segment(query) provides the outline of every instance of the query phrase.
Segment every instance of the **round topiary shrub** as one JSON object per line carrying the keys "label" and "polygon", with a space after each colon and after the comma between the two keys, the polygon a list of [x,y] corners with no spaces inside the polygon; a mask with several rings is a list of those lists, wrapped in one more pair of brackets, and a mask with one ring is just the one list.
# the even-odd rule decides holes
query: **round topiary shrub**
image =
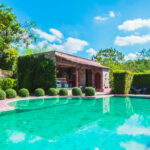
{"label": "round topiary shrub", "polygon": [[59,95],[62,96],[67,96],[68,94],[68,90],[64,88],[63,88],[59,90]]}
{"label": "round topiary shrub", "polygon": [[92,87],[86,87],[85,90],[85,96],[94,96],[95,94],[95,89]]}
{"label": "round topiary shrub", "polygon": [[24,97],[29,97],[30,94],[28,89],[24,88],[23,88],[19,90],[19,96]]}
{"label": "round topiary shrub", "polygon": [[40,88],[37,88],[35,91],[35,96],[45,96],[45,92],[44,89]]}
{"label": "round topiary shrub", "polygon": [[72,95],[75,96],[81,96],[82,94],[82,92],[80,88],[76,87],[75,86],[72,90]]}
{"label": "round topiary shrub", "polygon": [[16,98],[17,96],[17,94],[15,90],[13,89],[8,89],[5,91],[6,93],[7,98]]}
{"label": "round topiary shrub", "polygon": [[48,91],[48,95],[51,96],[56,96],[58,93],[58,89],[54,88],[50,88]]}
{"label": "round topiary shrub", "polygon": [[59,94],[59,90],[61,89],[57,88],[56,87],[57,95]]}
{"label": "round topiary shrub", "polygon": [[6,94],[4,90],[0,90],[0,100],[6,99]]}

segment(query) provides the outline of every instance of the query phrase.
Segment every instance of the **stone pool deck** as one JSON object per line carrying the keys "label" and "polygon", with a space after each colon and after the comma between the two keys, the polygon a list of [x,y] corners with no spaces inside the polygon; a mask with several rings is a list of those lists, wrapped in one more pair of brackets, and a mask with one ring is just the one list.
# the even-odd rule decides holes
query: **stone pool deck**
{"label": "stone pool deck", "polygon": [[[14,110],[15,108],[7,104],[14,101],[18,101],[31,99],[35,99],[48,98],[60,98],[58,97],[63,98],[67,96],[44,96],[40,97],[30,96],[32,97],[28,97],[24,98],[20,97],[10,99],[0,100],[0,112],[9,111]],[[98,95],[93,97],[97,98],[101,98],[115,96],[127,97],[125,96],[133,97],[148,98],[150,99],[150,95],[136,95],[132,94],[122,95],[119,94],[119,95],[110,94],[112,95],[107,94],[109,95]],[[68,98],[76,97],[78,96],[68,96]],[[80,97],[84,97],[86,96],[82,96]]]}

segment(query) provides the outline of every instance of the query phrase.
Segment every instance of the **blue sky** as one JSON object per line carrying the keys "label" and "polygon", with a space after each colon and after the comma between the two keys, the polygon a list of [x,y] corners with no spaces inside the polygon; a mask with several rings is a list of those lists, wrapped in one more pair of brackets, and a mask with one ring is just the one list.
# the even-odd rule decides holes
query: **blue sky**
{"label": "blue sky", "polygon": [[[50,49],[56,49],[65,52],[88,58],[93,54],[100,49],[108,48],[112,47],[122,52],[126,55],[126,59],[136,59],[135,53],[144,48],[149,49],[150,47],[150,12],[149,14],[150,6],[150,0],[56,0],[58,1],[50,0],[27,0],[23,1],[17,0],[1,0],[7,6],[12,7],[14,12],[18,16],[19,21],[23,22],[31,20],[36,21],[37,29],[33,29],[33,30],[39,39],[38,47],[42,47],[43,45],[48,43]],[[35,45],[31,45],[31,47],[35,47]]]}

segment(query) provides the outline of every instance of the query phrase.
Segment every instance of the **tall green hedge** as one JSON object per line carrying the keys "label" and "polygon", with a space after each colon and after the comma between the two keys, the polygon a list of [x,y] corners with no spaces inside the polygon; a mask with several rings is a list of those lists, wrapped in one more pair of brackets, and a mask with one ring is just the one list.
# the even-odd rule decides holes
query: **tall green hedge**
{"label": "tall green hedge", "polygon": [[134,86],[138,88],[143,88],[144,87],[148,88],[148,93],[150,93],[150,74],[145,74],[139,73],[137,74],[138,73],[134,74],[133,83],[132,81],[132,86]]}
{"label": "tall green hedge", "polygon": [[114,93],[117,94],[128,94],[130,91],[131,86],[133,77],[133,74],[127,71],[123,71],[121,72],[117,72],[113,73],[114,79]]}
{"label": "tall green hedge", "polygon": [[56,68],[54,62],[51,60],[44,57],[46,56],[42,55],[37,56],[39,57],[35,57],[32,55],[27,55],[29,56],[25,56],[19,57],[18,62],[18,84],[19,88],[26,88],[30,91],[32,92],[37,88],[42,88],[46,90],[47,90],[50,88],[56,88]]}

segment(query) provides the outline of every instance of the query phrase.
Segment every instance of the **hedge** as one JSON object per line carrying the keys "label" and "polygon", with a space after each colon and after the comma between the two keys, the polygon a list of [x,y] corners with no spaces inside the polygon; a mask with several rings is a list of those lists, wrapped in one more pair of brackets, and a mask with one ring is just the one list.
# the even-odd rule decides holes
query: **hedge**
{"label": "hedge", "polygon": [[113,73],[114,81],[113,79],[114,83],[114,93],[117,94],[127,94],[131,91],[130,90],[132,84],[133,74],[131,72],[127,71],[120,71],[122,72],[117,72]]}
{"label": "hedge", "polygon": [[86,87],[85,90],[85,96],[95,96],[95,89],[92,87]]}
{"label": "hedge", "polygon": [[15,71],[17,67],[17,63],[18,57],[19,52],[13,48],[10,48],[5,50],[3,55],[2,56],[1,60],[0,61],[0,68],[4,70]]}
{"label": "hedge", "polygon": [[24,97],[28,97],[30,94],[28,90],[28,89],[23,88],[19,90],[19,96]]}
{"label": "hedge", "polygon": [[44,89],[40,88],[38,88],[36,89],[34,94],[36,95],[34,96],[45,96],[45,92]]}
{"label": "hedge", "polygon": [[144,87],[148,88],[148,93],[150,93],[150,74],[148,74],[136,73],[135,75],[134,73],[133,83],[132,81],[132,86],[134,86],[138,88],[143,88]]}
{"label": "hedge", "polygon": [[76,87],[75,86],[72,90],[72,95],[75,96],[81,96],[82,94],[82,92],[80,88]]}
{"label": "hedge", "polygon": [[54,96],[58,95],[59,91],[57,88],[50,88],[48,91],[48,95],[50,96]]}
{"label": "hedge", "polygon": [[0,78],[0,89],[6,90],[7,89],[11,89],[9,88],[13,89],[12,88],[16,89],[17,87],[17,80],[12,78]]}
{"label": "hedge", "polygon": [[45,56],[43,54],[37,57],[32,56],[34,55],[23,56],[19,57],[18,60],[18,82],[19,88],[27,88],[29,91],[34,92],[35,89],[39,87],[44,88],[42,89],[47,90],[50,88],[56,88],[56,68],[54,63],[52,60],[45,58]]}
{"label": "hedge", "polygon": [[59,95],[62,96],[67,96],[68,94],[68,90],[64,88],[63,88],[59,90]]}
{"label": "hedge", "polygon": [[2,78],[0,78],[0,89],[3,89],[3,85],[4,79]]}
{"label": "hedge", "polygon": [[0,90],[0,100],[2,100],[6,99],[6,94],[4,90]]}
{"label": "hedge", "polygon": [[5,91],[6,93],[7,98],[16,98],[17,96],[17,94],[15,90],[13,89],[8,89]]}

